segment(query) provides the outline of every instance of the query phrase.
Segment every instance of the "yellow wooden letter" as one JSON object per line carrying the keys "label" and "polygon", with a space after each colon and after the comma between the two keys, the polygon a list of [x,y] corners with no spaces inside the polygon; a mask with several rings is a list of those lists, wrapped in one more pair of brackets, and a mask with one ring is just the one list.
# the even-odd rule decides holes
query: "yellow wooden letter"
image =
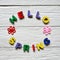
{"label": "yellow wooden letter", "polygon": [[44,49],[44,45],[41,41],[39,44],[36,44],[36,48],[37,48],[39,52],[41,50],[39,49]]}
{"label": "yellow wooden letter", "polygon": [[14,44],[16,40],[13,36],[11,39],[10,37],[9,43],[10,45],[14,45]]}

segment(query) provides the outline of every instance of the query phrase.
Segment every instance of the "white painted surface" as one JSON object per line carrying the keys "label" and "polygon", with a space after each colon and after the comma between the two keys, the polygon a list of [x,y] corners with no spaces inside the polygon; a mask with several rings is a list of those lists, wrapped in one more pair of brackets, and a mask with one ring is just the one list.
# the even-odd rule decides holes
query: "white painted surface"
{"label": "white painted surface", "polygon": [[[19,6],[15,7],[0,7],[0,12],[1,10],[0,15],[0,19],[2,19],[0,23],[0,26],[8,26],[13,25],[9,22],[9,18],[13,16],[11,15],[15,15],[16,16],[18,20],[16,24],[15,22],[15,26],[44,26],[43,22],[41,21],[43,20],[38,20],[34,17],[36,17],[36,12],[39,11],[40,13],[41,18],[44,16],[48,16],[50,19],[50,24],[48,25],[53,26],[59,26],[60,24],[60,19],[59,21],[60,15],[60,7],[56,6],[35,6],[37,7],[33,6],[34,7],[30,6],[29,7],[27,6]],[[19,19],[17,15],[17,12],[20,12],[18,11],[23,11],[25,18],[26,19],[20,20]],[[30,10],[32,15],[33,15],[33,18],[31,19],[29,19],[27,15],[28,11],[29,10]],[[7,22],[2,22],[2,21],[6,21]],[[56,21],[56,22],[55,23],[55,21]]]}
{"label": "white painted surface", "polygon": [[[0,55],[0,60],[60,60],[60,6],[55,6],[56,5],[60,5],[60,0],[56,1],[58,0],[27,0],[28,1],[24,0],[20,1],[21,0],[0,0]],[[47,37],[51,40],[51,44],[47,47],[45,45],[45,49],[40,51],[37,51],[37,48],[35,54],[32,50],[32,48],[30,48],[30,52],[29,53],[25,53],[24,54],[23,49],[19,50],[15,50],[15,45],[13,46],[9,45],[8,41],[11,36],[12,38],[12,35],[9,35],[7,32],[7,28],[12,25],[9,21],[9,18],[13,15],[14,15],[16,16],[18,20],[17,23],[16,22],[14,26],[15,26],[17,31],[16,32],[13,36],[16,38],[16,42],[15,44],[18,42],[22,43],[23,45],[25,44],[29,44],[31,46],[33,44],[37,45],[35,44],[38,43],[42,41],[43,43],[43,39],[46,37]],[[52,30],[51,34],[47,36],[44,35],[42,29],[43,31],[43,27],[45,26],[42,21],[43,20],[37,20],[35,17],[37,11],[39,11],[41,16],[42,17],[46,15],[50,17],[50,21],[49,26],[51,26]],[[17,12],[22,10],[24,13],[25,19],[21,21],[21,20],[18,19]],[[31,19],[27,18],[27,11],[30,10],[31,10],[32,15],[33,13],[33,18]],[[48,5],[46,6],[16,6],[17,5]],[[5,6],[1,6],[1,5],[8,5],[7,6]],[[8,6],[9,5],[12,5],[10,6]],[[32,1],[32,3],[30,2]],[[12,4],[13,5],[14,5],[13,7]],[[50,4],[51,6],[49,6]],[[52,6],[53,4],[54,6]]]}
{"label": "white painted surface", "polygon": [[60,5],[60,0],[17,0],[19,1],[15,0],[0,0],[0,5]]}

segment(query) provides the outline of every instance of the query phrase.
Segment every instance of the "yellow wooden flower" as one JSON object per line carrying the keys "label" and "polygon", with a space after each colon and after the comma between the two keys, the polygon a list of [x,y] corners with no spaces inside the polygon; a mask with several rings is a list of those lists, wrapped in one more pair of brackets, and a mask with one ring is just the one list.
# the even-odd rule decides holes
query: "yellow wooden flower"
{"label": "yellow wooden flower", "polygon": [[16,41],[17,40],[13,37],[12,36],[9,40],[9,44],[11,45],[15,45],[14,44]]}
{"label": "yellow wooden flower", "polygon": [[43,16],[42,20],[44,24],[48,24],[50,21],[49,17],[47,16]]}

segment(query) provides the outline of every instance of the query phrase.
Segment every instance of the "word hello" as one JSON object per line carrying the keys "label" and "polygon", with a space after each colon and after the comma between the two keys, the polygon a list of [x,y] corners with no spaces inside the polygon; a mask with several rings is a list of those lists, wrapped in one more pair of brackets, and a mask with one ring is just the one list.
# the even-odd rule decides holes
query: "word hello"
{"label": "word hello", "polygon": [[[39,51],[44,49],[44,45],[48,46],[49,44],[50,46],[50,41],[47,37],[46,39],[45,37],[44,42],[45,43],[41,42],[37,44],[36,43],[36,47],[33,43],[31,46],[32,48],[32,50],[34,53],[37,47],[38,52]],[[22,44],[20,43],[16,43],[15,48],[15,49],[19,49],[23,48],[23,51],[26,52],[26,51],[29,52],[30,48],[31,47],[27,44],[26,44],[22,46]],[[14,45],[16,41],[17,40],[13,37],[9,39],[9,43],[10,45]]]}
{"label": "word hello", "polygon": [[[24,13],[23,15],[23,11],[21,11],[17,13],[19,19],[21,20],[25,18]],[[13,22],[17,22],[17,19],[13,14],[11,18],[9,18],[9,21],[13,24],[15,23]],[[44,24],[48,24],[49,22],[49,18],[46,16],[45,15],[42,19],[42,20]],[[37,11],[36,16],[35,18],[39,20],[41,20],[41,15],[40,17],[39,11]],[[27,14],[28,18],[33,18],[33,16],[30,11],[29,9]]]}

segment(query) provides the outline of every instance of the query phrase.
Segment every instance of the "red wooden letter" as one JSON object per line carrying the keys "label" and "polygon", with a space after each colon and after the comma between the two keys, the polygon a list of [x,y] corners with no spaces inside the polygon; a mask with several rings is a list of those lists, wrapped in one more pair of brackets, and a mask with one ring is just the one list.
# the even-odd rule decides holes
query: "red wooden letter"
{"label": "red wooden letter", "polygon": [[24,16],[22,11],[21,11],[19,12],[18,13],[18,18],[20,19],[24,19]]}
{"label": "red wooden letter", "polygon": [[35,47],[36,46],[32,45],[33,52],[35,52]]}

